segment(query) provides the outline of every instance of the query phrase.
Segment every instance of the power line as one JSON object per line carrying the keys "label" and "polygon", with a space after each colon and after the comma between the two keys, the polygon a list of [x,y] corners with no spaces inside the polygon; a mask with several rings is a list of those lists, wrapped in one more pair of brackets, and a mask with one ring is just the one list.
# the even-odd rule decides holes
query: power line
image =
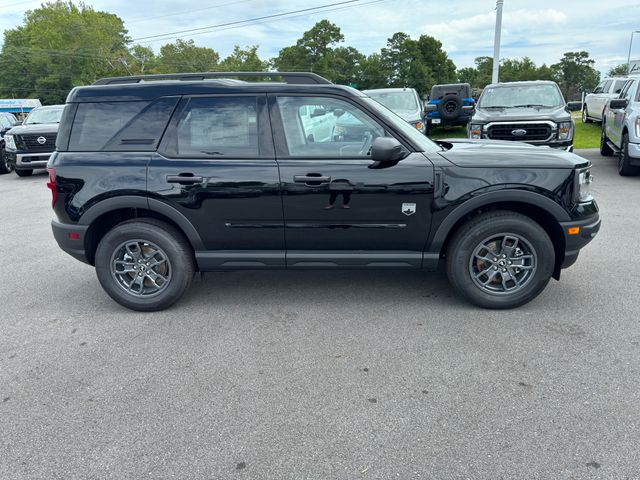
{"label": "power line", "polygon": [[22,2],[11,4],[0,5],[0,8],[8,8],[16,6],[20,6],[33,3],[39,2],[41,0],[29,0],[31,1]]}
{"label": "power line", "polygon": [[135,41],[151,39],[185,33],[197,32],[205,30],[213,29],[246,23],[250,22],[254,22],[258,20],[270,19],[300,13],[314,11],[329,7],[340,5],[355,3],[362,0],[346,0],[344,1],[313,7],[292,11],[258,17],[237,21],[197,28],[184,30],[149,36],[131,39]]}
{"label": "power line", "polygon": [[177,15],[192,13],[197,12],[219,8],[225,6],[233,5],[255,1],[256,0],[237,0],[228,2],[207,7],[185,11],[178,12],[174,12],[170,14],[156,16],[154,17],[148,17],[131,20],[123,20],[124,23],[130,24],[169,17],[173,17]]}

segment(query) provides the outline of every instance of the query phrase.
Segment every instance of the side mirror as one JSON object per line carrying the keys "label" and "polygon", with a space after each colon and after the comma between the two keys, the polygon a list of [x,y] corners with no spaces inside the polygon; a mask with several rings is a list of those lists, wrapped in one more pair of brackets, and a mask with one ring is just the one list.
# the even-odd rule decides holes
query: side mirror
{"label": "side mirror", "polygon": [[612,99],[609,104],[609,108],[613,110],[619,110],[626,109],[628,105],[628,100],[626,99]]}
{"label": "side mirror", "polygon": [[437,111],[438,107],[436,104],[426,104],[424,110],[426,112],[433,112]]}
{"label": "side mirror", "polygon": [[11,126],[19,126],[23,124],[23,122],[21,121],[17,121]]}
{"label": "side mirror", "polygon": [[386,163],[391,162],[399,162],[408,156],[409,152],[397,139],[390,137],[377,137],[372,143],[371,157],[374,162]]}
{"label": "side mirror", "polygon": [[333,110],[333,115],[337,117],[338,118],[342,116],[345,112],[344,109],[340,109],[338,108]]}

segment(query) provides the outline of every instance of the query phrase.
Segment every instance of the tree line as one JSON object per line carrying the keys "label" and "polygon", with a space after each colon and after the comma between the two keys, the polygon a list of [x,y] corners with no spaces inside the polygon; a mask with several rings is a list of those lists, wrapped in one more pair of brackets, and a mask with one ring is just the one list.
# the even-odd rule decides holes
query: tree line
{"label": "tree line", "polygon": [[[312,71],[336,83],[351,85],[361,89],[391,87],[413,87],[426,96],[434,84],[467,82],[479,90],[491,82],[492,57],[480,57],[475,60],[475,66],[458,69],[436,38],[425,34],[416,39],[400,32],[391,36],[379,52],[365,55],[353,47],[344,45],[345,37],[338,26],[326,20],[321,20],[299,38],[294,45],[283,47],[275,58],[260,59],[257,45],[244,47],[236,46],[231,54],[222,59],[214,48],[197,46],[193,40],[178,40],[161,46],[157,54],[151,47],[132,43],[122,19],[114,14],[98,11],[87,5],[59,0],[25,13],[23,25],[4,31],[4,42],[0,55],[0,97],[39,98],[46,104],[62,103],[70,89],[75,86],[89,84],[102,77],[160,73],[220,71]],[[501,60],[500,81],[535,80],[553,80],[559,83],[568,101],[579,98],[581,92],[593,89],[601,77],[587,51],[566,52],[557,64],[538,66],[529,58]]]}

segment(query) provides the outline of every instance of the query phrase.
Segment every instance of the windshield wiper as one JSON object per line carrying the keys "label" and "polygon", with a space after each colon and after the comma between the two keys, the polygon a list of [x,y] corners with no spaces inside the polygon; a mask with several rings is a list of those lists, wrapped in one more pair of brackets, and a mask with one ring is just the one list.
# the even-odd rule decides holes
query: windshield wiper
{"label": "windshield wiper", "polygon": [[523,104],[521,105],[515,105],[514,108],[549,108],[553,107],[553,105],[535,104]]}
{"label": "windshield wiper", "polygon": [[496,106],[479,106],[479,108],[490,109],[497,109],[514,108],[510,106],[498,105]]}

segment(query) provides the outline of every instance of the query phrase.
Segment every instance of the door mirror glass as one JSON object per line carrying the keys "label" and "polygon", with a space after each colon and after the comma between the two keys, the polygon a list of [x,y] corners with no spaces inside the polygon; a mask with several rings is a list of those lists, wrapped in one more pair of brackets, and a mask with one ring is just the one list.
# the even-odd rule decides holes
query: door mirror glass
{"label": "door mirror glass", "polygon": [[626,108],[628,104],[628,100],[626,99],[615,99],[610,101],[609,107],[613,110],[624,109]]}
{"label": "door mirror glass", "polygon": [[390,162],[397,162],[402,160],[408,156],[409,154],[408,150],[396,139],[392,137],[379,137],[374,139],[371,152],[372,161],[385,163]]}
{"label": "door mirror glass", "polygon": [[326,113],[327,113],[325,108],[319,107],[321,108],[315,108],[309,117],[314,118],[326,115]]}

